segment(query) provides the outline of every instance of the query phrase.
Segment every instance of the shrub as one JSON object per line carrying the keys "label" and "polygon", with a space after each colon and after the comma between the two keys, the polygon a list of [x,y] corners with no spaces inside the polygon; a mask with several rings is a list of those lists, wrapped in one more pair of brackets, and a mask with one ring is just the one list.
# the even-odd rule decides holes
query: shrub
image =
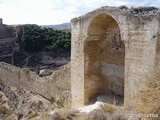
{"label": "shrub", "polygon": [[26,25],[22,26],[23,30],[22,37],[22,41],[24,48],[25,51],[31,53],[36,53],[42,51],[53,52],[65,52],[63,51],[69,52],[71,48],[71,34],[70,32],[66,33],[61,31],[54,30],[50,28],[41,28],[40,26],[36,25]]}

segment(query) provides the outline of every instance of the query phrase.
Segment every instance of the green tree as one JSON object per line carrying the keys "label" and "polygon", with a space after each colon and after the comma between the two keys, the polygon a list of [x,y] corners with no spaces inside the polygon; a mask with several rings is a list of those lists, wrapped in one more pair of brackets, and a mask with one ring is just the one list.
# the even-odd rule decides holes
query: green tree
{"label": "green tree", "polygon": [[42,32],[41,28],[37,25],[25,25],[23,28],[22,43],[23,41],[24,46],[24,50],[31,53],[32,52],[37,52],[43,49],[44,45],[44,39],[42,35],[41,36]]}
{"label": "green tree", "polygon": [[42,51],[43,50],[47,51],[60,52],[58,51],[65,52],[69,52],[71,48],[71,36],[70,32],[66,33],[61,31],[50,29],[52,28],[41,28],[40,26],[36,25],[25,25],[23,28],[23,32],[22,39],[24,47],[24,50],[30,53]]}

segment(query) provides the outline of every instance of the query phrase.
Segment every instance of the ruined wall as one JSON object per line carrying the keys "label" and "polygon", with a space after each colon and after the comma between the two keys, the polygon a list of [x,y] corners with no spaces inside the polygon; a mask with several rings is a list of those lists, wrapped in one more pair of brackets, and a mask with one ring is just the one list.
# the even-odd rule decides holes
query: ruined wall
{"label": "ruined wall", "polygon": [[157,69],[160,71],[159,69],[160,65],[160,15],[158,18],[158,24],[157,28],[158,26],[157,37],[156,35],[157,39],[156,50],[156,58],[155,67],[158,67],[155,69],[159,68]]}
{"label": "ruined wall", "polygon": [[129,29],[130,27],[129,39],[129,43],[127,47],[126,48],[126,57],[125,55],[126,63],[126,67],[125,71],[126,75],[125,92],[125,104],[128,105],[137,104],[137,95],[139,91],[144,91],[146,86],[145,86],[144,82],[146,74],[151,71],[154,67],[155,63],[156,51],[157,37],[158,27],[158,23],[157,16],[155,15],[146,15],[145,17],[141,16],[135,17],[131,17],[130,20]]}
{"label": "ruined wall", "polygon": [[14,38],[15,36],[15,28],[14,30],[13,26],[6,25],[4,24],[0,24],[0,39],[7,38]]}
{"label": "ruined wall", "polygon": [[[95,95],[100,91],[106,88],[112,90],[115,92],[121,91],[117,94],[124,94],[124,101],[126,106],[133,106],[136,104],[137,96],[138,92],[145,90],[144,78],[148,71],[154,67],[155,61],[157,39],[158,23],[159,10],[156,8],[148,8],[132,9],[124,8],[106,7],[102,7],[83,16],[76,18],[72,20],[72,45],[71,62],[72,64],[71,71],[72,107],[78,107],[83,105],[88,102],[91,97]],[[118,42],[113,39],[119,40]]]}
{"label": "ruined wall", "polygon": [[0,61],[4,61],[8,63],[14,64],[13,59],[14,53],[15,51],[19,51],[19,44],[17,40],[18,40],[18,36],[16,31],[14,27],[12,26],[1,24],[0,25]]}
{"label": "ruined wall", "polygon": [[3,24],[3,20],[4,19],[0,18],[0,24]]}
{"label": "ruined wall", "polygon": [[52,75],[44,77],[40,77],[35,73],[27,69],[22,69],[2,62],[1,64],[0,62],[0,83],[4,84],[5,85],[18,88],[19,87],[21,87],[34,93],[39,94],[49,99],[57,98],[59,96],[66,90],[70,90],[70,64],[68,64],[59,68],[59,69],[52,73]]}

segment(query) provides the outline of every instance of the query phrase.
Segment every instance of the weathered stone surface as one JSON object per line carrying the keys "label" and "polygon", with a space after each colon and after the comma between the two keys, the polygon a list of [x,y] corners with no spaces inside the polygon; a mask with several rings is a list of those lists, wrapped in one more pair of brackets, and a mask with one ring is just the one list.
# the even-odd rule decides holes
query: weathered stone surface
{"label": "weathered stone surface", "polygon": [[40,77],[35,73],[26,68],[22,69],[2,62],[1,64],[0,62],[0,83],[10,86],[18,88],[19,86],[34,93],[39,94],[49,99],[54,99],[62,95],[63,97],[63,92],[68,90],[69,92],[71,87],[70,84],[70,64],[68,64],[64,66],[61,67],[50,75],[51,76]]}
{"label": "weathered stone surface", "polygon": [[[0,119],[3,120],[31,120],[35,119],[38,120],[42,120],[41,115],[43,115],[45,113],[49,114],[50,112],[51,111],[52,111],[59,108],[59,109],[63,107],[63,103],[62,103],[63,101],[65,105],[66,104],[63,97],[55,100],[50,100],[45,98],[40,95],[38,95],[26,90],[21,87],[10,87],[0,83]],[[48,120],[48,118],[46,115],[44,120]],[[64,92],[65,96],[66,96],[67,92],[66,94],[67,91]]]}
{"label": "weathered stone surface", "polygon": [[117,94],[124,96],[124,104],[127,106],[132,106],[134,107],[137,102],[137,96],[139,92],[145,90],[144,78],[148,71],[154,68],[154,66],[159,59],[155,56],[159,53],[159,31],[159,24],[160,18],[159,9],[154,7],[134,8],[129,9],[125,7],[102,7],[77,18],[71,20],[72,29],[72,33],[71,64],[71,80],[72,102],[72,107],[78,107],[83,105],[86,103],[94,96],[98,93],[104,91],[111,91]]}

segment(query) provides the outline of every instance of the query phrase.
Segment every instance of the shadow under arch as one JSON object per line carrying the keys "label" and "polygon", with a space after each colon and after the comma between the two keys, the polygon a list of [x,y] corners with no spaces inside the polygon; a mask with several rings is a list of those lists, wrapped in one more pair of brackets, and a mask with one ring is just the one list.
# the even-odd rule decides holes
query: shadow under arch
{"label": "shadow under arch", "polygon": [[125,55],[125,47],[124,43],[121,38],[120,29],[117,23],[113,17],[104,13],[103,13],[96,15],[91,21],[88,28],[87,35],[88,35],[84,45],[84,82],[85,94],[84,92],[85,99],[85,103],[86,103],[92,98],[97,95],[97,94],[106,92],[109,93],[113,93],[120,96],[124,96],[124,75]]}

